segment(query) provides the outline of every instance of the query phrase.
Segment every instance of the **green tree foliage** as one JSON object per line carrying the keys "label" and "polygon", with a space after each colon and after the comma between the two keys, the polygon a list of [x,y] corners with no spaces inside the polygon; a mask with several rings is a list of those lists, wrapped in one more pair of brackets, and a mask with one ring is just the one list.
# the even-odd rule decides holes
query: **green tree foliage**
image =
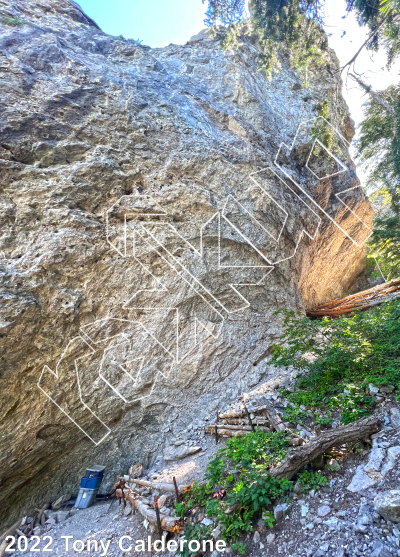
{"label": "green tree foliage", "polygon": [[375,190],[374,196],[384,198],[391,209],[377,214],[374,224],[374,231],[369,243],[372,256],[376,257],[384,275],[388,279],[400,276],[400,117],[400,86],[392,86],[377,94],[394,109],[393,113],[383,109],[377,100],[373,98],[366,104],[365,117],[361,125],[361,133],[358,147],[359,155],[363,157],[371,169],[368,179],[368,185]]}
{"label": "green tree foliage", "polygon": [[368,383],[379,385],[390,384],[400,391],[400,301],[393,301],[362,312],[357,312],[350,316],[333,319],[312,320],[292,311],[283,310],[285,333],[284,339],[285,345],[275,347],[272,362],[278,365],[291,365],[305,373],[298,381],[294,392],[285,391],[284,396],[296,405],[304,405],[312,411],[330,409],[341,412],[341,421],[347,424],[371,413],[374,402],[368,391]]}
{"label": "green tree foliage", "polygon": [[[327,38],[321,27],[324,22],[323,11],[325,0],[249,0],[252,28],[257,33],[262,50],[260,57],[261,66],[270,74],[273,69],[279,68],[277,53],[280,47],[286,49],[292,56],[293,66],[301,68],[320,63],[327,46]],[[371,34],[366,46],[375,50],[383,43],[387,49],[389,62],[392,62],[400,51],[400,30],[398,14],[400,7],[400,0],[347,0],[344,15],[351,12],[355,14],[360,25],[369,27]],[[237,36],[237,30],[229,28],[244,18],[244,3],[240,0],[209,0],[205,23],[210,26],[217,25],[229,26],[222,33],[224,46],[232,46]]]}
{"label": "green tree foliage", "polygon": [[398,214],[396,215],[387,217],[375,218],[373,235],[368,243],[371,249],[371,256],[376,258],[383,274],[387,281],[400,276],[400,219]]}
{"label": "green tree foliage", "polygon": [[[207,9],[205,23],[210,26],[217,24],[217,23],[224,26],[234,24],[243,19],[245,0],[208,0],[208,7]],[[203,0],[204,4],[205,0]]]}
{"label": "green tree foliage", "polygon": [[291,58],[293,66],[299,69],[307,67],[311,63],[320,63],[323,55],[328,45],[326,36],[321,27],[322,20],[319,0],[252,0],[251,7],[254,26],[258,33],[263,52],[260,57],[261,66],[265,68],[268,74],[274,68],[279,66],[277,59],[277,51],[279,47],[284,48]]}

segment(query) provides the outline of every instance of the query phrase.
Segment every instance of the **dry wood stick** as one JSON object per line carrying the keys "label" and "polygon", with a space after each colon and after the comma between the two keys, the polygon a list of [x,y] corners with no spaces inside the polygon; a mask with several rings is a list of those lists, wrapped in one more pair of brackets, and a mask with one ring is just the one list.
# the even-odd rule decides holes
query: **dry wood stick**
{"label": "dry wood stick", "polygon": [[0,557],[4,557],[5,551],[7,544],[6,540],[8,536],[13,535],[15,531],[19,528],[22,522],[22,519],[20,519],[16,522],[3,533],[0,537]]}
{"label": "dry wood stick", "polygon": [[248,434],[251,430],[242,430],[244,429],[236,430],[227,430],[223,428],[218,428],[218,433],[219,437],[241,437]]}
{"label": "dry wood stick", "polygon": [[[217,427],[219,431],[223,429],[226,430],[237,431],[241,431],[245,432],[254,431],[252,427],[248,425],[232,425],[221,423],[220,424],[210,425],[205,426],[205,429],[206,433],[214,433],[215,426],[216,427]],[[269,432],[270,428],[264,426],[260,426],[259,429],[264,432]]]}
{"label": "dry wood stick", "polygon": [[173,482],[175,490],[176,499],[177,503],[180,503],[180,496],[179,491],[176,480],[175,475],[173,478]]}
{"label": "dry wood stick", "polygon": [[218,407],[216,407],[216,419],[214,431],[215,435],[215,443],[218,444],[218,428],[217,424],[218,420]]}
{"label": "dry wood stick", "polygon": [[162,529],[160,517],[160,513],[157,496],[154,496],[154,506],[156,514],[157,523],[159,536],[160,540],[162,539],[162,534],[163,530]]}

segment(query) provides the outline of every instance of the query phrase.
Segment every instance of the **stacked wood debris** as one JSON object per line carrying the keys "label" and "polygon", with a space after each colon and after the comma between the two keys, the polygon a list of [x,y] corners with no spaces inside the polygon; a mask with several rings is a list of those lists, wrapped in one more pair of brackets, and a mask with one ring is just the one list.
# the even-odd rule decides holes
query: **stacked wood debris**
{"label": "stacked wood debris", "polygon": [[[281,431],[286,429],[283,423],[280,415],[275,409],[270,401],[264,399],[261,403],[256,401],[247,406],[243,400],[242,407],[230,409],[226,412],[217,415],[217,420],[215,424],[205,426],[205,433],[213,434],[217,437],[240,437],[256,429],[260,429],[263,432]],[[289,443],[294,446],[302,445],[303,441],[297,434],[291,432]]]}
{"label": "stacked wood debris", "polygon": [[336,299],[330,302],[319,305],[312,309],[306,311],[307,317],[320,317],[324,316],[335,317],[347,314],[360,309],[367,309],[380,304],[400,297],[400,278],[396,278],[387,283],[381,284],[375,287],[341,299]]}
{"label": "stacked wood debris", "polygon": [[258,427],[263,431],[285,431],[289,433],[288,441],[294,448],[288,453],[285,461],[271,470],[271,475],[280,479],[285,477],[290,479],[303,467],[327,452],[332,448],[362,440],[368,440],[371,435],[379,430],[380,423],[378,418],[374,416],[363,418],[353,423],[313,435],[306,442],[284,424],[279,413],[275,409],[272,402],[265,398],[260,405],[260,398],[248,408],[243,400],[243,409],[230,409],[226,413],[217,414],[218,419],[215,424],[205,426],[206,433],[215,434],[218,441],[218,435],[225,437],[234,437],[243,436]]}
{"label": "stacked wood debris", "polygon": [[[190,486],[180,485],[178,486],[174,480],[174,484],[153,482],[145,479],[137,478],[135,472],[132,476],[120,477],[116,487],[116,496],[124,506],[128,503],[144,517],[153,528],[158,527],[160,531],[178,533],[182,530],[183,525],[181,519],[175,516],[170,515],[170,507],[175,501],[179,502],[180,494],[191,488]],[[151,491],[164,494],[160,496],[151,496]],[[139,465],[130,468],[130,474],[133,469],[143,468]]]}

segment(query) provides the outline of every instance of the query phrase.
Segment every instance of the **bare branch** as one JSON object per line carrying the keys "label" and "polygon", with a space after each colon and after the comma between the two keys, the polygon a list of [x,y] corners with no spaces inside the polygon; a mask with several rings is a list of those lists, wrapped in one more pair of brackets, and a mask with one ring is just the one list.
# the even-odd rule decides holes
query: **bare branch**
{"label": "bare branch", "polygon": [[354,63],[358,56],[366,45],[370,42],[372,38],[376,35],[379,30],[387,20],[392,13],[391,11],[386,14],[386,15],[379,24],[373,32],[371,33],[352,58],[340,69],[341,73],[342,73],[344,69]]}
{"label": "bare branch", "polygon": [[349,73],[348,75],[360,85],[376,102],[392,115],[395,115],[395,111],[393,107],[374,91],[373,91],[371,86],[362,81],[360,78],[353,74]]}

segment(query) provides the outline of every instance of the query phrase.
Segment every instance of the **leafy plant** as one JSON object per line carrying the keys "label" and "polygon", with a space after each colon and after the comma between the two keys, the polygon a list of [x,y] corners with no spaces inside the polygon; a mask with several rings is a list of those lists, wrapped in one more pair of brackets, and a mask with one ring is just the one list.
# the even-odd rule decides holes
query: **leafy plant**
{"label": "leafy plant", "polygon": [[190,551],[188,546],[190,541],[195,540],[202,544],[202,542],[212,539],[212,532],[211,527],[207,527],[201,524],[189,524],[186,529],[185,534],[185,538],[187,541],[187,543],[183,545],[182,552],[180,548],[178,549],[177,554],[181,555],[184,557],[188,557],[192,552]]}
{"label": "leafy plant", "polygon": [[302,485],[303,491],[308,491],[312,490],[316,491],[320,489],[322,486],[327,484],[328,482],[327,478],[321,474],[317,472],[310,471],[303,469],[299,474],[298,479],[301,485]]}
{"label": "leafy plant", "polygon": [[241,543],[235,543],[233,544],[232,545],[232,549],[236,550],[241,554],[245,554],[246,546],[245,544]]}
{"label": "leafy plant", "polygon": [[176,516],[183,518],[185,513],[185,505],[182,503],[175,503],[175,508]]}
{"label": "leafy plant", "polygon": [[322,416],[316,415],[315,418],[315,423],[319,425],[327,426],[327,425],[331,424],[332,420],[332,416],[331,412],[328,411],[326,416]]}
{"label": "leafy plant", "polygon": [[[250,22],[245,22],[248,29],[255,33],[261,48],[260,65],[271,77],[271,71],[279,71],[279,50],[286,51],[294,68],[302,70],[307,83],[307,70],[317,68],[323,63],[328,44],[327,37],[322,28],[324,21],[324,0],[249,0]],[[343,18],[350,12],[354,13],[360,26],[368,26],[370,30],[370,37],[365,47],[376,50],[381,44],[386,47],[390,64],[400,52],[399,0],[356,0],[346,0],[346,7],[343,11]],[[214,27],[223,45],[231,47],[240,43],[240,34],[238,30],[246,17],[244,0],[208,0],[208,7],[205,24]]]}
{"label": "leafy plant", "polygon": [[363,312],[356,312],[350,316],[333,319],[312,320],[293,311],[283,310],[279,311],[284,317],[284,346],[275,346],[271,362],[280,365],[291,365],[305,373],[296,383],[296,390],[292,392],[287,391],[283,394],[298,407],[304,405],[314,411],[317,409],[341,411],[341,423],[349,423],[371,413],[374,401],[368,390],[368,384],[392,384],[400,390],[400,301],[392,301]]}
{"label": "leafy plant", "polygon": [[[205,474],[206,484],[195,483],[190,491],[186,496],[183,504],[188,512],[192,508],[202,507],[208,517],[216,519],[220,523],[222,539],[233,544],[234,548],[240,552],[244,552],[244,546],[240,542],[240,538],[246,533],[252,531],[254,519],[262,515],[271,528],[275,519],[266,508],[275,500],[279,499],[292,489],[292,484],[286,479],[278,480],[270,475],[268,471],[270,466],[276,465],[284,459],[289,448],[287,440],[289,434],[285,432],[263,433],[258,429],[240,438],[233,438],[228,440],[225,448],[219,450],[215,456],[209,463]],[[182,516],[183,508],[179,506],[176,513]],[[191,531],[186,530],[185,536],[188,540]]]}
{"label": "leafy plant", "polygon": [[[316,106],[317,117],[311,129],[311,133],[313,141],[317,140],[334,154],[338,152],[338,149],[335,141],[336,137],[336,133],[330,123],[333,119],[331,112],[330,100],[326,100]],[[313,154],[317,156],[324,151],[320,145],[317,142],[314,147]]]}
{"label": "leafy plant", "polygon": [[292,405],[294,406],[288,405],[285,409],[283,415],[283,420],[289,422],[289,423],[303,425],[303,421],[302,420],[306,415],[301,409],[300,411],[299,404]]}

